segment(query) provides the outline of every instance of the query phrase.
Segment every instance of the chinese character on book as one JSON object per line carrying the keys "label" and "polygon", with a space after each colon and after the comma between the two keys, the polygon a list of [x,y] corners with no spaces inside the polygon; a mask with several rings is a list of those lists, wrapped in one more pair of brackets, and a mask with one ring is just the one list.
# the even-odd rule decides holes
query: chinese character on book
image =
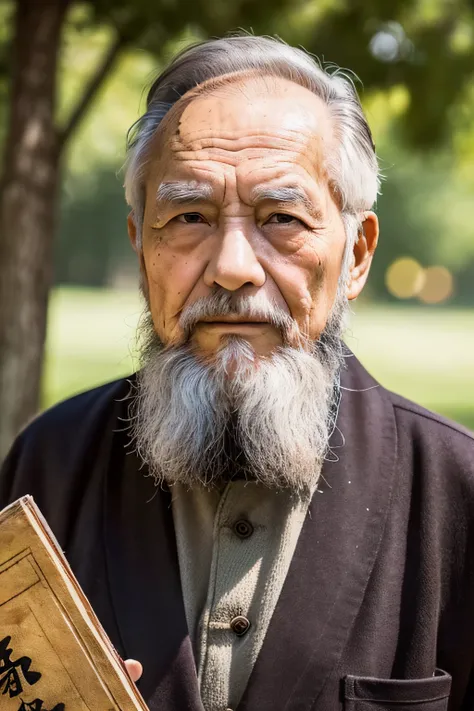
{"label": "chinese character on book", "polygon": [[10,698],[17,696],[22,693],[25,682],[29,685],[35,684],[41,677],[40,672],[30,671],[31,659],[25,656],[21,657],[15,661],[11,659],[12,651],[8,646],[11,640],[10,635],[0,641],[0,688],[2,695],[9,694]]}
{"label": "chinese character on book", "polygon": [[[29,703],[22,701],[21,705],[17,711],[48,711],[43,706],[43,701],[40,699],[36,699]],[[50,711],[64,711],[65,707],[64,703],[59,703]]]}

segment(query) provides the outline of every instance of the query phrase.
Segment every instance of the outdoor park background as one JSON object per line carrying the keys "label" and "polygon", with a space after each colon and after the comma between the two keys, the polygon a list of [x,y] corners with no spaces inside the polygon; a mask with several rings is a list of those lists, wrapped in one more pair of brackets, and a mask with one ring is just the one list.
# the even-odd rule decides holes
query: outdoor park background
{"label": "outdoor park background", "polygon": [[[474,429],[474,3],[469,0],[385,0],[360,2],[340,0],[262,0],[257,4],[235,0],[152,2],[71,2],[62,30],[58,69],[57,121],[68,115],[116,37],[126,25],[130,30],[66,146],[58,195],[52,294],[49,304],[40,407],[46,407],[74,393],[132,371],[137,364],[133,335],[142,308],[137,295],[137,270],[126,232],[126,208],[121,187],[126,131],[144,110],[146,88],[169,57],[192,40],[239,27],[278,35],[289,42],[305,46],[325,60],[356,70],[364,85],[359,87],[380,158],[384,182],[377,208],[381,224],[381,242],[366,291],[356,304],[347,342],[376,378],[388,387]],[[0,67],[0,135],[6,141],[9,106],[9,52],[16,2],[0,2],[0,41],[6,49]]]}

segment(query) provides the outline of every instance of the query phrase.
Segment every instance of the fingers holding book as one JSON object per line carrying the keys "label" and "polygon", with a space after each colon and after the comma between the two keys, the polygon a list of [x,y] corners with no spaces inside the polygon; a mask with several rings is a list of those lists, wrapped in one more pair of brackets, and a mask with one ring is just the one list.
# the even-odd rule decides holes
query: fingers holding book
{"label": "fingers holding book", "polygon": [[127,659],[124,663],[128,673],[130,677],[133,682],[137,682],[140,678],[143,672],[143,667],[139,661],[131,659]]}

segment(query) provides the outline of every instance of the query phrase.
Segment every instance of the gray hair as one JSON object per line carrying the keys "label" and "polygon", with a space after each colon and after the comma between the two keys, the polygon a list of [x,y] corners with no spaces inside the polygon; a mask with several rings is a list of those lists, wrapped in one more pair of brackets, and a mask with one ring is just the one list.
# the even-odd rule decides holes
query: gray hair
{"label": "gray hair", "polygon": [[132,209],[140,247],[145,201],[146,170],[150,156],[150,144],[164,117],[183,95],[207,81],[227,75],[249,73],[289,80],[310,90],[325,102],[334,121],[334,129],[339,148],[336,155],[329,158],[328,173],[332,187],[337,196],[345,224],[347,239],[345,260],[349,257],[360,223],[360,212],[371,209],[376,199],[380,185],[377,159],[370,129],[366,120],[351,76],[332,66],[328,71],[304,50],[292,47],[275,38],[246,35],[237,35],[224,38],[205,41],[191,46],[178,54],[153,84],[148,94],[146,111],[129,132],[124,186],[126,199]]}

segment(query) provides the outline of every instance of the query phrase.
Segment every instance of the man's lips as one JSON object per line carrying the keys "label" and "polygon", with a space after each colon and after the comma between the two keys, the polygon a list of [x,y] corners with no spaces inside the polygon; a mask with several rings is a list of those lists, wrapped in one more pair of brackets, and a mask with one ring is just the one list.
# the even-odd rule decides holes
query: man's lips
{"label": "man's lips", "polygon": [[253,320],[231,319],[213,319],[211,320],[202,320],[197,323],[196,327],[217,329],[230,330],[240,330],[262,328],[271,325],[268,321],[251,319]]}
{"label": "man's lips", "polygon": [[199,321],[200,324],[211,325],[232,325],[236,324],[253,325],[260,325],[268,323],[267,321],[255,319],[217,319],[213,320],[203,320]]}

